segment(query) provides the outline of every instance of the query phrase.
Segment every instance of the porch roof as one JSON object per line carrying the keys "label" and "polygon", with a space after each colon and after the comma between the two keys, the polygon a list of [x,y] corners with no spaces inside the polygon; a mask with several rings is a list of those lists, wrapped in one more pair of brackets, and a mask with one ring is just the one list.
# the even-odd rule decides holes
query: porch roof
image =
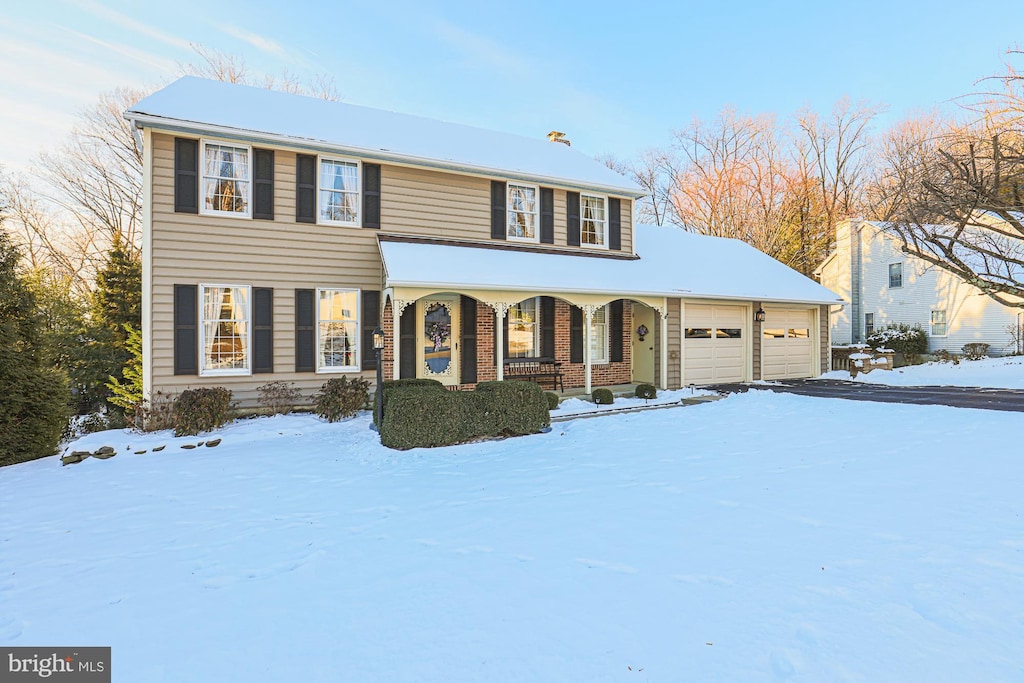
{"label": "porch roof", "polygon": [[460,292],[479,291],[591,295],[609,299],[671,297],[824,304],[841,303],[840,296],[739,240],[694,235],[673,227],[639,225],[635,227],[638,259],[595,258],[570,254],[504,250],[476,246],[379,240],[387,287]]}

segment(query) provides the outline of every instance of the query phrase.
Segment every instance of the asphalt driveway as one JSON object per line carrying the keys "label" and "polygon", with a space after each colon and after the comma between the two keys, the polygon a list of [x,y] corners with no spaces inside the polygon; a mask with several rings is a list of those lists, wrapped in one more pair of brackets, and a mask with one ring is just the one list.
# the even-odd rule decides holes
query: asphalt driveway
{"label": "asphalt driveway", "polygon": [[954,407],[1024,412],[1024,390],[999,389],[975,387],[935,386],[908,387],[867,384],[838,380],[777,380],[770,382],[755,384],[722,384],[705,387],[726,393],[742,393],[751,389],[768,390],[780,393],[792,393],[806,396],[892,403],[927,405],[944,405]]}

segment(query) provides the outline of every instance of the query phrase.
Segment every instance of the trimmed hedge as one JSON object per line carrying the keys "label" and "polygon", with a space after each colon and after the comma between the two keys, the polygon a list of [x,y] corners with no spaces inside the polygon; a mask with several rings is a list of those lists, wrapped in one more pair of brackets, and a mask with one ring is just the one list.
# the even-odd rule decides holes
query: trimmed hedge
{"label": "trimmed hedge", "polygon": [[553,410],[557,409],[560,402],[560,398],[558,394],[554,392],[549,392],[544,393],[548,403],[549,410]]}
{"label": "trimmed hedge", "polygon": [[611,390],[604,388],[599,388],[594,390],[593,389],[592,397],[594,404],[614,404],[614,396]]}
{"label": "trimmed hedge", "polygon": [[490,436],[512,436],[537,433],[550,424],[548,405],[540,386],[532,382],[510,380],[501,382],[488,382],[479,384],[475,391],[440,391],[415,384],[386,387],[384,393],[386,403],[384,420],[380,430],[382,443],[386,446],[398,449],[452,445]]}
{"label": "trimmed hedge", "polygon": [[[389,393],[394,389],[409,388],[430,391],[440,391],[447,392],[446,386],[437,380],[431,379],[408,378],[408,379],[391,380],[383,382],[383,402],[385,415],[388,414],[387,408],[389,397]],[[374,397],[373,404],[374,420],[374,424],[379,426],[379,417],[377,413],[377,404],[376,397]]]}
{"label": "trimmed hedge", "polygon": [[653,399],[657,397],[657,392],[655,387],[651,384],[647,383],[643,383],[638,385],[635,390],[635,396],[638,398],[649,399]]}

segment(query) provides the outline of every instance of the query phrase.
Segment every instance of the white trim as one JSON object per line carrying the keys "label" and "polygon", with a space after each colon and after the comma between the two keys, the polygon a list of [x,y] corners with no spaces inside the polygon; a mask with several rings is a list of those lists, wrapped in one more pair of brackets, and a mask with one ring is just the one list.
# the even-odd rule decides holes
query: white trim
{"label": "white trim", "polygon": [[207,124],[129,110],[125,115],[145,127],[158,128],[172,133],[176,132],[202,136],[210,134],[231,139],[248,140],[297,149],[313,151],[323,150],[380,161],[389,161],[420,168],[432,168],[481,177],[496,177],[521,178],[523,182],[534,182],[579,190],[588,189],[607,192],[612,196],[635,200],[647,196],[646,192],[633,187],[583,183],[573,178],[541,175],[532,175],[527,178],[514,175],[514,169],[480,166],[389,152],[377,149],[348,146],[326,141],[317,141],[313,145],[309,139],[286,135],[213,124]]}
{"label": "white trim", "polygon": [[[609,250],[609,207],[608,196],[587,192],[580,192],[580,246],[586,249],[605,250]],[[583,201],[584,197],[588,197],[602,200],[604,207],[604,214],[603,243],[599,244],[589,244],[584,241],[584,230]]]}
{"label": "white trim", "polygon": [[[202,138],[200,142],[200,147],[198,163],[198,207],[200,215],[252,219],[253,183],[253,161],[252,146],[233,142]],[[247,176],[245,180],[247,189],[245,212],[237,212],[206,209],[206,197],[204,188],[205,172],[206,148],[208,144],[247,150]]]}
{"label": "white trim", "polygon": [[[199,342],[198,353],[199,377],[213,376],[252,376],[252,351],[253,333],[252,310],[252,285],[247,285],[216,283],[199,283],[197,307],[198,311],[197,320],[199,328],[197,337]],[[246,304],[246,368],[220,369],[205,369],[206,360],[205,351],[205,321],[203,313],[204,309],[204,291],[208,288],[222,288],[245,289],[247,293]]]}
{"label": "white trim", "polygon": [[[361,289],[348,287],[329,287],[317,287],[315,291],[314,311],[315,329],[314,339],[315,343],[314,349],[315,355],[315,374],[331,374],[361,372],[363,347],[362,330]],[[321,367],[320,360],[320,300],[321,292],[354,292],[356,296],[356,340],[357,344],[355,366]]]}
{"label": "white trim", "polygon": [[[356,158],[333,155],[318,154],[317,159],[315,189],[316,224],[323,225],[349,227],[362,227],[363,184],[362,167],[362,161]],[[322,165],[324,161],[346,164],[355,164],[358,190],[357,191],[358,197],[356,209],[356,220],[353,222],[328,220],[321,217],[322,207],[319,194],[325,189],[321,188]]]}
{"label": "white trim", "polygon": [[[541,202],[540,189],[539,185],[535,185],[527,183],[511,181],[506,181],[505,211],[504,220],[506,240],[510,242],[540,243],[540,206]],[[535,209],[533,213],[534,219],[534,235],[532,238],[526,237],[518,237],[509,234],[509,214],[513,209],[510,208],[511,190],[513,186],[525,188],[533,189],[535,194]]]}
{"label": "white trim", "polygon": [[[888,263],[887,270],[887,288],[892,289],[903,288],[904,286],[905,274],[904,261],[896,261]],[[895,286],[891,284],[892,282],[892,274],[891,270],[893,265],[900,265],[900,284]]]}
{"label": "white trim", "polygon": [[142,362],[143,400],[151,401],[153,389],[153,257],[152,249],[153,169],[152,131],[143,129],[142,133],[144,140],[142,147],[143,157],[142,210],[142,277],[141,281],[142,291]]}

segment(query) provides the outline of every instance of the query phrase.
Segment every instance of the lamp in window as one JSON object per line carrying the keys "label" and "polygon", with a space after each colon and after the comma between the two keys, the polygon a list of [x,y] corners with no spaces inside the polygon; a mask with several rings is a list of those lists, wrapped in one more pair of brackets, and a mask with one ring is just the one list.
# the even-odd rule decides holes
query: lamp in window
{"label": "lamp in window", "polygon": [[755,313],[754,318],[755,322],[759,323],[763,323],[766,318],[766,313],[760,305],[758,309]]}
{"label": "lamp in window", "polygon": [[373,346],[376,357],[376,390],[375,394],[376,414],[377,418],[374,424],[379,432],[383,419],[383,386],[382,363],[382,354],[385,344],[385,336],[383,330],[378,326],[372,331]]}

